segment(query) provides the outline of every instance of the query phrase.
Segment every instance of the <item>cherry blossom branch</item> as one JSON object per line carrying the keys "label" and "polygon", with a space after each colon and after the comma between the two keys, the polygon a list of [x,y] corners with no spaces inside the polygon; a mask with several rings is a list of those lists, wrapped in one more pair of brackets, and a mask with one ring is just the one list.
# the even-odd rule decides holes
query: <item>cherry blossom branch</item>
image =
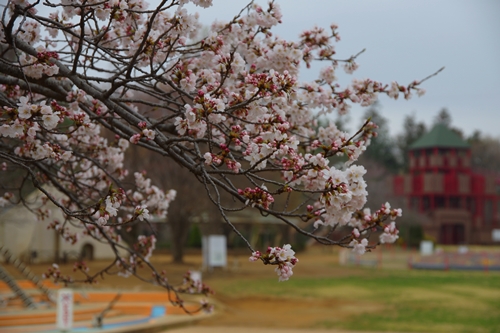
{"label": "cherry blossom branch", "polygon": [[[172,293],[171,302],[184,306],[179,294],[208,291],[205,287],[195,285],[188,275],[184,286],[174,286],[148,262],[157,238],[139,236],[134,244],[123,245],[119,237],[131,226],[149,222],[153,216],[164,218],[176,192],[160,190],[144,173],[131,171],[126,151],[131,144],[156,155],[161,162],[175,164],[189,171],[204,187],[208,197],[226,224],[243,240],[252,254],[251,258],[276,267],[280,281],[288,279],[298,261],[290,245],[271,247],[262,254],[241,233],[228,213],[251,209],[261,215],[271,217],[321,244],[347,247],[360,254],[383,243],[395,241],[399,235],[394,221],[402,212],[386,203],[373,213],[364,208],[367,194],[364,168],[354,164],[376,134],[376,125],[369,119],[353,134],[341,130],[333,124],[318,124],[318,117],[334,112],[345,114],[352,104],[371,105],[382,94],[410,99],[413,91],[422,96],[421,83],[438,74],[442,69],[422,80],[403,85],[394,82],[387,84],[369,79],[354,80],[343,88],[337,81],[336,74],[339,61],[349,74],[357,69],[356,59],[364,50],[344,60],[335,58],[334,42],[340,39],[336,25],[331,25],[331,34],[318,27],[305,31],[295,43],[272,35],[272,29],[283,21],[279,5],[272,1],[266,9],[251,1],[228,22],[213,23],[207,37],[198,36],[201,26],[196,15],[190,14],[184,6],[187,1],[164,0],[151,10],[143,0],[49,3],[29,3],[24,0],[10,0],[2,15],[0,45],[5,55],[0,61],[0,158],[4,170],[22,168],[26,174],[13,185],[0,187],[17,189],[19,199],[8,193],[0,193],[0,205],[24,200],[22,189],[30,182],[40,191],[46,203],[52,202],[64,215],[64,220],[50,223],[66,241],[78,241],[79,237],[90,237],[109,245],[115,256],[114,262],[102,271],[90,274],[82,263],[76,267],[90,284],[103,273],[117,272],[161,285]],[[329,65],[320,71],[318,79],[311,82],[299,82],[300,68],[315,61],[330,61]],[[42,5],[59,10],[43,16],[35,11]],[[150,270],[153,279],[145,279],[138,274],[142,268]],[[200,7],[210,6],[211,0],[191,0]],[[333,156],[347,158],[344,164],[333,164]],[[69,281],[54,270],[48,275]],[[80,232],[72,234],[68,231],[71,224]]]}

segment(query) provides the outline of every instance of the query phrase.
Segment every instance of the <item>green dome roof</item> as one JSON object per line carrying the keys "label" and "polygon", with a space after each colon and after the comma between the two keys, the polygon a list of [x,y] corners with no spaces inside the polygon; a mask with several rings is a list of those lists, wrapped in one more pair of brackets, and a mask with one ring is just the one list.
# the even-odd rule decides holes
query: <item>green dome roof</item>
{"label": "green dome roof", "polygon": [[470,148],[470,145],[465,141],[456,133],[449,129],[446,125],[442,124],[436,124],[432,129],[432,130],[415,141],[415,142],[408,147],[412,150],[416,149],[431,148],[437,147],[440,148],[460,148],[465,149]]}

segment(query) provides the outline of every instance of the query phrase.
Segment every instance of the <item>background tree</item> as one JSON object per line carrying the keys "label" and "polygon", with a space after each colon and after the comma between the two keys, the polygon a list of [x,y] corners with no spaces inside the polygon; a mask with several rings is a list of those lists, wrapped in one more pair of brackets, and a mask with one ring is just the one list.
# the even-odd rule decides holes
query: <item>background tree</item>
{"label": "background tree", "polygon": [[451,127],[452,122],[452,118],[450,113],[447,108],[442,108],[435,117],[434,120],[434,124],[442,124],[448,127]]}
{"label": "background tree", "polygon": [[459,128],[452,126],[452,117],[448,109],[446,108],[442,108],[436,116],[434,120],[434,124],[442,124],[446,126],[462,138],[464,138],[465,139],[463,131]]}
{"label": "background tree", "polygon": [[475,131],[467,140],[471,146],[472,164],[472,168],[478,171],[485,172],[493,173],[497,173],[500,169],[500,139],[492,137],[483,135],[480,131]]}
{"label": "background tree", "polygon": [[[403,86],[393,81],[390,85],[369,79],[355,80],[345,88],[336,83],[335,73],[340,64],[347,73],[357,70],[356,57],[336,58],[335,43],[340,38],[335,24],[327,30],[317,27],[303,32],[296,43],[272,35],[271,28],[282,21],[279,6],[272,1],[265,9],[251,2],[229,22],[213,23],[208,37],[196,41],[200,25],[197,17],[183,8],[186,1],[164,0],[151,7],[142,0],[49,2],[9,1],[2,19],[0,38],[6,52],[14,52],[16,59],[0,58],[0,102],[2,106],[0,133],[0,157],[4,170],[23,169],[37,189],[64,213],[66,221],[52,221],[63,238],[93,237],[108,243],[116,255],[115,262],[102,272],[89,273],[81,266],[86,281],[91,282],[106,272],[140,276],[138,269],[148,269],[153,282],[175,292],[173,301],[179,305],[178,294],[189,290],[206,291],[202,286],[183,288],[174,286],[148,262],[156,243],[155,235],[139,236],[131,248],[122,246],[115,231],[144,223],[154,215],[164,218],[176,192],[162,190],[139,170],[128,171],[124,155],[130,144],[148,150],[188,171],[204,188],[205,193],[227,225],[245,241],[252,255],[251,260],[275,266],[280,280],[288,280],[297,261],[290,245],[270,248],[264,254],[253,248],[227,216],[227,212],[252,209],[280,220],[302,234],[322,244],[347,247],[360,254],[383,243],[395,242],[398,232],[394,221],[402,212],[385,204],[373,213],[361,210],[366,201],[365,168],[354,165],[377,127],[368,120],[355,134],[342,131],[335,126],[317,127],[317,113],[346,113],[353,102],[369,107],[382,93],[396,99],[401,95],[409,99],[412,92],[421,93],[419,85],[430,77]],[[317,229],[347,226],[345,234],[337,240],[308,230],[294,220],[312,221]],[[314,60],[326,64],[315,82],[298,82],[300,66],[309,67]],[[64,227],[68,222],[82,229],[81,235],[67,235]],[[3,197],[3,203],[23,203],[22,190],[14,196]],[[329,165],[329,157],[344,155],[347,161],[344,165]],[[194,5],[210,7],[210,0],[193,0]],[[52,11],[49,15],[37,14],[41,5]],[[40,206],[39,219],[50,219]],[[373,239],[374,229],[383,230],[379,238]],[[55,279],[69,280],[52,270]],[[51,186],[59,195],[55,196],[45,189]],[[42,31],[51,36],[45,41]]]}
{"label": "background tree", "polygon": [[[157,240],[168,241],[170,249],[174,262],[182,264],[188,235],[194,219],[203,219],[209,221],[213,224],[220,221],[220,216],[207,196],[203,195],[205,190],[202,184],[192,179],[192,175],[189,171],[170,161],[160,158],[152,152],[147,150],[143,150],[134,145],[127,154],[131,157],[127,159],[127,163],[130,168],[136,170],[147,170],[153,182],[164,188],[170,187],[175,188],[177,193],[176,198],[169,206],[169,212],[166,220],[159,222],[158,227],[167,230],[158,230],[165,238]],[[146,231],[152,227],[143,224],[142,229]]]}
{"label": "background tree", "polygon": [[407,115],[404,120],[402,132],[397,137],[397,146],[399,150],[399,156],[403,170],[408,170],[409,166],[409,146],[428,131],[424,122],[418,122],[414,114],[411,115]]}
{"label": "background tree", "polygon": [[392,173],[397,172],[400,168],[400,164],[397,158],[397,154],[395,141],[391,136],[389,130],[388,119],[381,114],[381,105],[377,102],[370,106],[366,111],[363,117],[365,119],[369,119],[377,125],[377,135],[371,139],[369,148],[360,158],[360,164],[365,165],[365,161],[369,160],[381,164],[387,171]]}

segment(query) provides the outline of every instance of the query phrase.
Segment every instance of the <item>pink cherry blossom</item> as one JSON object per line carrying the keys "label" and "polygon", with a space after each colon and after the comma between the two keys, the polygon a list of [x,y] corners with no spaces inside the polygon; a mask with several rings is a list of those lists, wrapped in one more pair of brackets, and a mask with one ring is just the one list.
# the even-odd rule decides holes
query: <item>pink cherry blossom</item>
{"label": "pink cherry blossom", "polygon": [[366,252],[366,248],[368,244],[368,240],[365,238],[364,238],[360,241],[353,239],[349,244],[350,247],[352,247],[352,251],[356,254],[361,255],[365,253]]}

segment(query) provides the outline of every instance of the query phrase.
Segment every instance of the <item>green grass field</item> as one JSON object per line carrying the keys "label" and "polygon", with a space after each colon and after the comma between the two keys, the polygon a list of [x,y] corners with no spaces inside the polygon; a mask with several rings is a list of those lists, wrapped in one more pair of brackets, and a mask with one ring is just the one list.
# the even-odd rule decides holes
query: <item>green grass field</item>
{"label": "green grass field", "polygon": [[331,318],[315,322],[314,328],[331,328],[364,331],[418,332],[500,332],[500,273],[496,272],[419,271],[399,269],[380,269],[336,266],[343,273],[326,277],[313,277],[296,274],[287,282],[277,283],[275,276],[267,278],[227,279],[220,281],[214,280],[212,284],[219,293],[230,298],[253,297],[268,297],[316,300],[323,305],[328,300],[345,307],[351,307],[350,314],[337,318],[333,307]]}
{"label": "green grass field", "polygon": [[[219,306],[213,318],[200,322],[199,326],[255,327],[255,332],[260,327],[337,329],[372,332],[421,332],[458,333],[462,332],[481,333],[500,333],[500,272],[468,271],[430,271],[408,270],[407,259],[416,255],[397,248],[389,249],[383,248],[363,256],[363,260],[374,261],[381,259],[380,267],[358,267],[354,265],[339,266],[339,253],[330,249],[314,248],[297,254],[300,261],[294,269],[294,274],[289,281],[279,283],[273,267],[248,262],[248,254],[230,254],[228,269],[218,269],[211,272],[203,272],[203,281],[217,292],[213,297]],[[201,267],[201,255],[197,253],[186,257],[187,264],[173,266],[169,255],[157,255],[152,258],[159,267],[167,267],[171,281],[181,281],[186,270]],[[100,283],[100,287],[128,289],[139,288],[138,280],[108,277]],[[61,266],[65,274],[71,273],[73,266],[69,264]],[[108,262],[93,262],[94,269],[107,266]],[[46,270],[46,265],[32,267],[40,274]],[[488,248],[477,251],[493,250]],[[147,286],[153,290],[157,287]]]}

